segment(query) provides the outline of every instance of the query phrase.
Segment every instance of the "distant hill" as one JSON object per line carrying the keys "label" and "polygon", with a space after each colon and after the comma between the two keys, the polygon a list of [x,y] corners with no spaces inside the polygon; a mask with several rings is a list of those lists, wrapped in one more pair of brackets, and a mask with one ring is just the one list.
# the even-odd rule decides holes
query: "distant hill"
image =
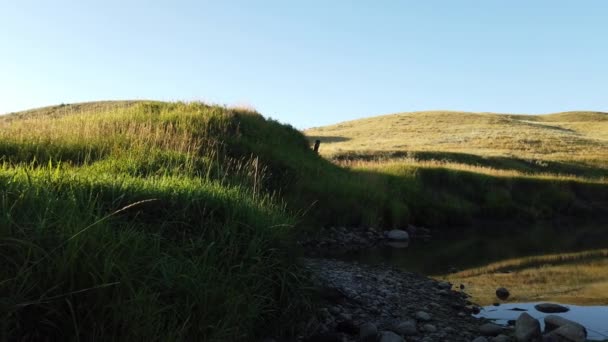
{"label": "distant hill", "polygon": [[304,132],[310,140],[321,139],[321,153],[328,156],[334,156],[346,153],[373,153],[393,151],[434,151],[464,153],[485,156],[500,156],[552,160],[575,160],[604,165],[608,164],[608,113],[598,112],[569,112],[540,115],[524,115],[439,111],[427,111],[386,115],[344,122],[333,125],[308,129]]}

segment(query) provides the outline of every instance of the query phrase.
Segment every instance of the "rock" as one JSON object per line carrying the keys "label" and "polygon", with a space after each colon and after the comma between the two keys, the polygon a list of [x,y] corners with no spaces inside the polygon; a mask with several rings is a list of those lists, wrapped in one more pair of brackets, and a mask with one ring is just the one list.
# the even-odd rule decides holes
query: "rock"
{"label": "rock", "polygon": [[509,336],[502,334],[501,334],[497,336],[492,338],[491,341],[492,342],[509,342],[511,340]]}
{"label": "rock", "polygon": [[403,338],[393,332],[389,331],[382,331],[380,337],[379,342],[405,342]]}
{"label": "rock", "polygon": [[377,327],[372,323],[365,323],[359,327],[359,337],[360,341],[365,342],[375,342],[377,338],[378,332]]}
{"label": "rock", "polygon": [[415,320],[408,320],[399,324],[394,328],[394,332],[398,333],[400,335],[410,336],[418,334],[416,322]]}
{"label": "rock", "polygon": [[584,342],[586,339],[586,331],[579,326],[570,324],[566,324],[548,334],[549,336],[554,338],[555,341],[560,342]]}
{"label": "rock", "polygon": [[392,230],[387,233],[387,237],[389,240],[400,241],[404,241],[409,240],[409,235],[406,231],[394,229],[395,230]]}
{"label": "rock", "polygon": [[350,314],[342,312],[342,313],[339,314],[338,318],[344,321],[351,321],[353,319],[352,314]]}
{"label": "rock", "polygon": [[343,320],[345,321],[341,321],[337,324],[336,331],[344,333],[350,335],[355,335],[359,332],[359,328],[356,326],[352,320]]}
{"label": "rock", "polygon": [[417,311],[415,315],[416,319],[422,321],[430,321],[431,319],[431,315],[426,312],[422,311]]}
{"label": "rock", "polygon": [[333,332],[329,332],[325,333],[322,333],[316,334],[305,339],[303,340],[306,342],[342,342],[343,338],[342,334]]}
{"label": "rock", "polygon": [[535,309],[538,311],[545,313],[560,313],[569,311],[569,308],[558,304],[550,303],[543,303],[535,305]]}
{"label": "rock", "polygon": [[440,282],[436,285],[441,289],[447,290],[451,290],[452,288],[452,284],[448,282]]}
{"label": "rock", "polygon": [[437,331],[437,329],[435,325],[429,324],[425,324],[422,326],[422,330],[426,332],[433,333]]}
{"label": "rock", "polygon": [[480,336],[472,340],[472,342],[487,342],[489,341],[485,338],[487,337]]}
{"label": "rock", "polygon": [[479,330],[482,336],[496,336],[500,334],[503,330],[503,327],[499,325],[492,323],[487,323],[480,326]]}
{"label": "rock", "polygon": [[465,308],[465,310],[473,314],[479,314],[480,312],[480,308],[474,305],[467,305]]}
{"label": "rock", "polygon": [[526,313],[522,313],[517,320],[515,324],[515,337],[517,341],[523,342],[534,341],[540,339],[541,335],[540,322],[528,314]]}
{"label": "rock", "polygon": [[548,333],[561,327],[567,325],[571,325],[576,326],[583,330],[586,337],[587,333],[586,328],[582,325],[576,322],[567,319],[557,315],[549,315],[544,318],[545,326],[545,333]]}
{"label": "rock", "polygon": [[496,297],[502,300],[507,300],[510,295],[509,291],[505,288],[503,287],[496,289]]}

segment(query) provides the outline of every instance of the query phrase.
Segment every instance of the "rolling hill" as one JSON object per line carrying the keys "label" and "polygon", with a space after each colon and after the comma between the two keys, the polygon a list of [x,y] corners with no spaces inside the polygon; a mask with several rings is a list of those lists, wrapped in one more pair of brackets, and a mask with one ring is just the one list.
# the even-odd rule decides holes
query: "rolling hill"
{"label": "rolling hill", "polygon": [[604,168],[608,167],[608,113],[594,112],[570,112],[542,115],[522,115],[436,111],[429,111],[386,115],[345,122],[329,126],[308,129],[304,132],[311,140],[318,139],[322,141],[321,154],[328,156],[337,156],[350,153],[367,154],[394,152],[416,152],[423,151],[459,153],[487,157],[510,157],[536,160],[577,162]]}

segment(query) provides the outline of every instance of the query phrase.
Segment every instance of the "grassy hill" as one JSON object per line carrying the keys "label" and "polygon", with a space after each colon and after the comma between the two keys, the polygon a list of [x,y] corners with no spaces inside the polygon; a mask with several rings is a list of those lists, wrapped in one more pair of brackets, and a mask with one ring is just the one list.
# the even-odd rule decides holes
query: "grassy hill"
{"label": "grassy hill", "polygon": [[[608,215],[608,188],[600,178],[529,176],[515,169],[516,174],[479,173],[485,167],[462,164],[470,169],[449,168],[418,158],[413,165],[405,156],[389,156],[386,162],[378,162],[376,151],[359,160],[361,165],[334,163],[311,151],[307,138],[293,127],[267,119],[255,112],[195,103],[170,103],[146,101],[124,101],[54,106],[0,117],[0,312],[0,340],[90,339],[246,341],[271,334],[287,334],[309,309],[306,280],[297,264],[293,237],[327,225],[372,226],[381,228],[402,227],[409,223],[430,225],[437,229],[455,229],[478,218],[536,220],[562,215],[589,218]],[[485,156],[457,152],[451,158],[466,160],[486,160]],[[592,165],[574,166],[564,163],[562,167],[578,167],[586,173]],[[489,159],[493,163],[515,164],[514,160]],[[381,153],[403,153],[386,147]],[[495,115],[483,115],[484,120],[497,120]],[[523,161],[520,168],[536,166]]]}
{"label": "grassy hill", "polygon": [[521,115],[434,111],[394,114],[351,121],[324,127],[310,129],[305,132],[311,139],[320,139],[322,143],[322,154],[339,159],[376,156],[411,157],[418,160],[430,160],[523,171],[606,177],[608,173],[608,113],[592,112],[572,112],[542,115]]}

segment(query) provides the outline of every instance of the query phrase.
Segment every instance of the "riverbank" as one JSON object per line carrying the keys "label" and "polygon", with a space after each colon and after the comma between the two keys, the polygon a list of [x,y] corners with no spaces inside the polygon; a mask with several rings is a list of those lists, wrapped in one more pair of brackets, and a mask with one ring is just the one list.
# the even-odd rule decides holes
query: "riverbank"
{"label": "riverbank", "polygon": [[452,289],[451,284],[439,281],[414,273],[406,272],[387,266],[376,265],[372,266],[330,259],[309,259],[302,260],[305,267],[309,272],[318,292],[320,303],[317,317],[309,324],[310,334],[303,341],[359,341],[364,340],[375,341],[374,336],[378,336],[380,341],[399,341],[398,336],[407,336],[408,341],[470,341],[480,334],[479,328],[486,321],[470,315],[476,308],[467,299],[467,295],[463,292]]}

